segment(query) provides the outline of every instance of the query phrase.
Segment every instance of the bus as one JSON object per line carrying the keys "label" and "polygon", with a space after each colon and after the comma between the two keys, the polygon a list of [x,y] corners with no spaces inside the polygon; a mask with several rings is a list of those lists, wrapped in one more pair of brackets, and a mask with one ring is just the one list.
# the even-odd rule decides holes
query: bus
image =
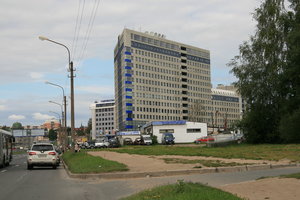
{"label": "bus", "polygon": [[12,133],[4,130],[0,129],[0,168],[3,167],[8,166],[12,159],[13,146],[14,138]]}

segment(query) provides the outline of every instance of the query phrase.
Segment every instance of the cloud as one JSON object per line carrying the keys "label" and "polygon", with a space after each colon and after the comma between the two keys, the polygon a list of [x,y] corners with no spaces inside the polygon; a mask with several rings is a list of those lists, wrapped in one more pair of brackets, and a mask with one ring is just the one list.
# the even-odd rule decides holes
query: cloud
{"label": "cloud", "polygon": [[26,118],[26,117],[22,115],[18,115],[12,114],[14,115],[11,115],[7,118],[10,120],[21,120]]}
{"label": "cloud", "polygon": [[46,120],[51,119],[56,117],[52,116],[46,114],[36,113],[31,114],[33,115],[33,119],[38,120]]}
{"label": "cloud", "polygon": [[100,94],[114,94],[114,87],[112,86],[96,86],[90,85],[92,86],[79,86],[75,88],[78,90],[84,92]]}
{"label": "cloud", "polygon": [[2,111],[6,110],[6,106],[4,105],[0,105],[0,111]]}
{"label": "cloud", "polygon": [[44,74],[43,73],[35,72],[30,72],[30,74],[29,74],[32,79],[40,79],[44,77]]}

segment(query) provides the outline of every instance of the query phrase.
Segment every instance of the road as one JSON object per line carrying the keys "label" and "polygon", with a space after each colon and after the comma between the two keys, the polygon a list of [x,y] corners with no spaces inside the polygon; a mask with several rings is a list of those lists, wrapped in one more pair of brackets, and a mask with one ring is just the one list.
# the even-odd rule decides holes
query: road
{"label": "road", "polygon": [[178,180],[184,179],[183,180],[188,181],[199,182],[213,186],[219,186],[229,184],[242,182],[256,179],[263,176],[273,176],[300,172],[300,168],[296,167],[277,169],[241,172],[229,173],[223,173],[205,174],[182,176],[163,177],[153,178],[145,178],[121,180],[81,180],[69,178],[61,165],[55,170],[48,168],[35,168],[32,170],[26,170],[26,160],[25,155],[17,155],[9,167],[3,168],[0,169],[0,199],[19,200],[51,200],[55,199],[60,200],[113,200],[118,199],[123,196],[127,196],[133,193],[141,190],[159,185],[170,183],[174,183]]}

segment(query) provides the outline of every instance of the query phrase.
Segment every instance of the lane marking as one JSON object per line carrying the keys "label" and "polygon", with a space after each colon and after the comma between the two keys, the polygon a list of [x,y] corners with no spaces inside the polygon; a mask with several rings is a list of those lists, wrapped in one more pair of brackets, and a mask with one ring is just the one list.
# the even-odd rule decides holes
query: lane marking
{"label": "lane marking", "polygon": [[2,170],[1,173],[3,173],[7,171],[8,170]]}

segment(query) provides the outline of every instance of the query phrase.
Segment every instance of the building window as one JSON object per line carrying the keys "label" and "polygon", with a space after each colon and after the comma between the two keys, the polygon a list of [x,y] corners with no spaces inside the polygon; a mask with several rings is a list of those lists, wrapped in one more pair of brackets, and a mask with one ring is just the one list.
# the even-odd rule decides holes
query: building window
{"label": "building window", "polygon": [[200,128],[198,129],[187,129],[187,133],[201,133],[201,129]]}

